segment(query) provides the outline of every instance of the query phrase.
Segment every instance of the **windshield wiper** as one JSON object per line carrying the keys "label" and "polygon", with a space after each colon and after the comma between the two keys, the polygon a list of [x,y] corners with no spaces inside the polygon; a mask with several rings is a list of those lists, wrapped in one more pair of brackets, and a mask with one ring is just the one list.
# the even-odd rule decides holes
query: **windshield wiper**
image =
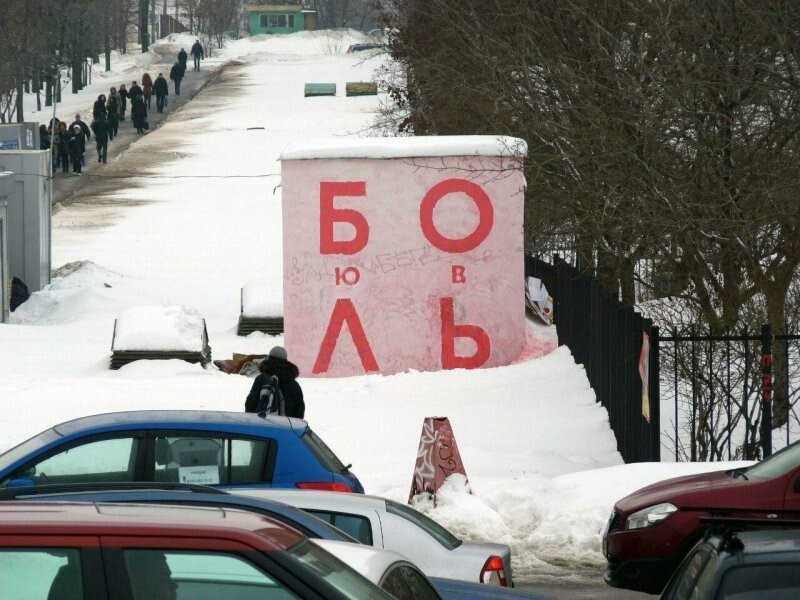
{"label": "windshield wiper", "polygon": [[731,472],[733,478],[737,478],[741,477],[745,480],[749,480],[749,479],[745,473],[747,467],[741,467],[739,468],[733,469]]}

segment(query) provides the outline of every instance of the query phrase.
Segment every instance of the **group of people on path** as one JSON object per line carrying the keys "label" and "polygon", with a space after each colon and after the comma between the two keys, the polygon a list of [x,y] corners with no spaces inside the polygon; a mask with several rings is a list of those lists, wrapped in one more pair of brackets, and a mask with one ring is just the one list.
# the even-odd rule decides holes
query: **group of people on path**
{"label": "group of people on path", "polygon": [[[180,95],[180,90],[181,82],[186,73],[188,55],[183,47],[178,54],[176,63],[172,67],[170,71],[170,78],[174,83],[175,91],[175,95]],[[190,51],[194,61],[194,66],[193,70],[200,71],[200,62],[204,57],[204,49],[198,38],[191,48]]]}
{"label": "group of people on path", "polygon": [[[120,122],[125,120],[129,100],[131,121],[138,134],[142,134],[149,129],[148,112],[152,107],[152,95],[156,96],[156,111],[162,113],[168,104],[169,86],[164,74],[160,72],[154,81],[149,73],[143,73],[140,87],[135,80],[128,89],[123,83],[119,88],[111,87],[108,96],[101,93],[93,104],[91,125],[87,125],[79,113],[75,115],[75,119],[70,125],[56,118],[52,119],[49,126],[40,125],[40,148],[52,150],[53,173],[60,167],[63,173],[68,173],[71,165],[73,175],[81,175],[85,160],[86,144],[94,134],[98,163],[106,164],[108,154],[108,143],[118,135]],[[178,60],[170,71],[170,78],[175,82],[175,94],[180,96],[180,83],[185,73],[188,56],[183,47],[178,54]],[[200,71],[200,61],[204,56],[203,48],[198,39],[190,50],[194,60],[194,70]]]}

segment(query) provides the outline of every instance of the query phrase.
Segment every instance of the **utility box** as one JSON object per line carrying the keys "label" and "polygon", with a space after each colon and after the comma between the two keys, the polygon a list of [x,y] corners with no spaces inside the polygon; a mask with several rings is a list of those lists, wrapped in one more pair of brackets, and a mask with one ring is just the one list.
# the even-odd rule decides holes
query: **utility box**
{"label": "utility box", "polygon": [[24,122],[26,123],[8,124],[4,124],[0,125],[0,150],[40,150],[40,143],[39,124],[34,122]]}
{"label": "utility box", "polygon": [[11,277],[9,273],[8,248],[7,202],[12,177],[12,173],[0,173],[0,323],[6,323],[9,321],[10,309],[10,289]]}
{"label": "utility box", "polygon": [[31,292],[39,291],[50,282],[51,264],[51,207],[52,203],[51,154],[50,150],[10,150],[0,152],[0,172],[10,171],[12,174],[8,192],[7,215],[9,278],[17,277],[24,282]]}

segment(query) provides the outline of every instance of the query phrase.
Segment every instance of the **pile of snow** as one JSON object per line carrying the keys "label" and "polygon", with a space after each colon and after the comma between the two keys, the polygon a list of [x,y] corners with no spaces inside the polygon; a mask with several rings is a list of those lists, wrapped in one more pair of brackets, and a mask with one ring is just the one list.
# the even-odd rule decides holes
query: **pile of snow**
{"label": "pile of snow", "polygon": [[242,289],[242,315],[249,317],[263,317],[274,318],[283,317],[282,287],[280,283],[262,278],[250,281],[245,284]]}
{"label": "pile of snow", "polygon": [[117,351],[175,351],[202,352],[205,346],[204,338],[205,326],[204,319],[194,310],[181,306],[141,306],[125,310],[116,318],[112,350]]}

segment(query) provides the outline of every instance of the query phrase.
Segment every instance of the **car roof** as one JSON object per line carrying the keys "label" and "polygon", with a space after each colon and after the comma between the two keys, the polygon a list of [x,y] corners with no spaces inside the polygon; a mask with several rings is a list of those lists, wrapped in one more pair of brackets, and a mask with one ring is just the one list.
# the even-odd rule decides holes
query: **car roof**
{"label": "car roof", "polygon": [[217,426],[257,426],[267,424],[272,427],[290,429],[294,429],[301,423],[305,424],[304,420],[273,416],[264,419],[252,413],[221,411],[189,410],[141,410],[104,413],[82,417],[61,423],[53,427],[60,435],[67,436],[89,429],[119,426],[123,427],[154,426],[178,426],[182,424],[205,424]]}
{"label": "car roof", "polygon": [[[792,552],[796,552],[800,553],[800,530],[774,529],[767,530],[754,530],[740,531],[735,534],[735,538],[739,540],[744,547],[743,549],[746,554],[750,556]],[[723,546],[726,542],[722,542]]]}
{"label": "car roof", "polygon": [[323,540],[315,539],[313,542],[338,558],[377,585],[389,568],[398,563],[408,563],[414,565],[407,558],[391,550],[380,549],[370,546],[330,540]]}
{"label": "car roof", "polygon": [[370,509],[378,511],[385,511],[387,500],[382,497],[364,494],[346,493],[335,491],[273,488],[267,489],[242,489],[229,490],[238,494],[250,494],[305,508],[323,507],[331,509],[339,508],[352,510],[355,505],[364,510]]}
{"label": "car roof", "polygon": [[0,501],[6,494],[16,500],[43,502],[64,502],[125,503],[142,504],[151,503],[187,506],[215,506],[267,512],[277,520],[299,528],[305,533],[325,539],[333,539],[358,543],[355,539],[323,520],[293,506],[272,499],[228,493],[215,488],[210,488],[206,491],[197,486],[193,489],[155,489],[144,484],[126,489],[103,489],[97,485],[86,486],[90,489],[82,489],[80,484],[65,484],[52,486],[32,486],[7,488],[0,490]]}
{"label": "car roof", "polygon": [[304,540],[305,536],[293,528],[272,518],[247,511],[229,508],[109,503],[70,503],[10,501],[0,503],[0,534],[46,535],[132,535],[184,537],[220,537],[233,538],[266,550],[281,550],[289,548]]}

